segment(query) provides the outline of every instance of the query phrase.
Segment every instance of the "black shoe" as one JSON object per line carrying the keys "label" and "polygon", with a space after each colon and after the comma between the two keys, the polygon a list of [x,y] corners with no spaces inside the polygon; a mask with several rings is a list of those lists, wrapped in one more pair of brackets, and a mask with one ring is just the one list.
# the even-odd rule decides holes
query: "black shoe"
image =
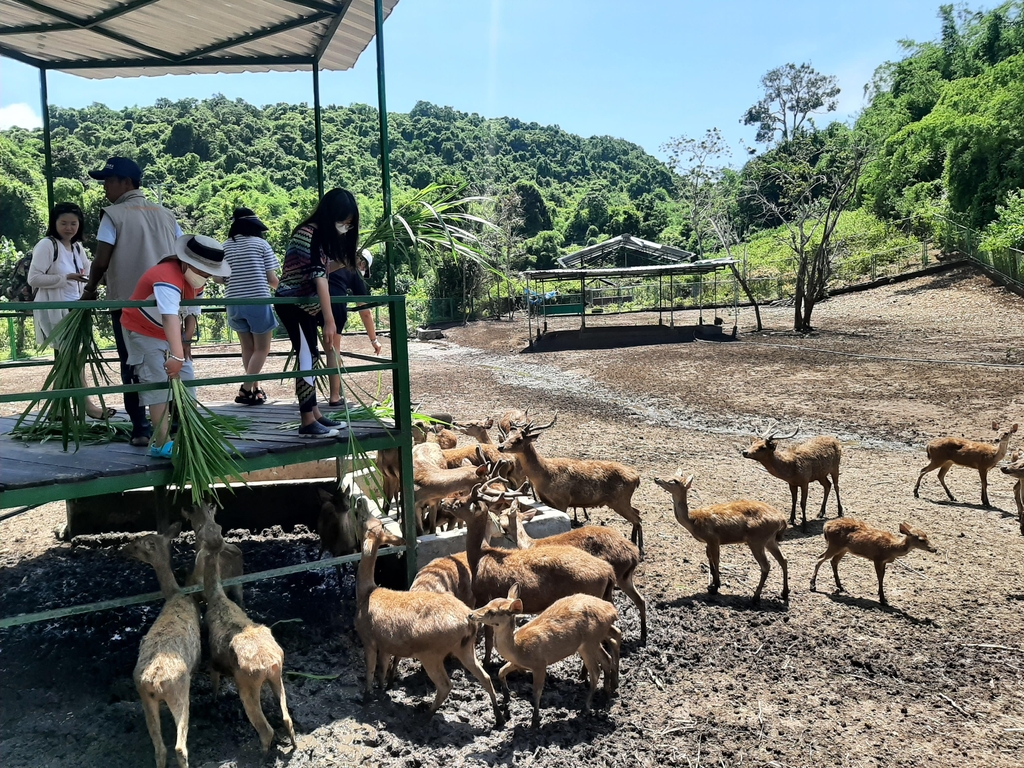
{"label": "black shoe", "polygon": [[300,426],[298,433],[300,437],[311,438],[333,438],[339,435],[338,429],[331,429],[315,421],[308,425]]}
{"label": "black shoe", "polygon": [[342,426],[343,423],[336,421],[325,416],[322,416],[316,421],[321,425],[325,427],[333,429]]}

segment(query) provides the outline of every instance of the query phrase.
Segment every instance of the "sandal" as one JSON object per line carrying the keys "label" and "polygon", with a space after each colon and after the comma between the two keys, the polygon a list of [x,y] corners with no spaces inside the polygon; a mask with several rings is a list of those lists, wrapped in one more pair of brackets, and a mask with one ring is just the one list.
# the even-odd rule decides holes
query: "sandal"
{"label": "sandal", "polygon": [[329,401],[328,404],[331,407],[346,407],[346,401],[343,397],[342,399],[335,401]]}
{"label": "sandal", "polygon": [[249,405],[254,405],[258,404],[256,397],[256,391],[247,390],[241,385],[238,394],[234,400],[235,403]]}
{"label": "sandal", "polygon": [[107,407],[98,415],[92,415],[87,412],[87,416],[92,419],[104,421],[108,420],[117,414],[117,410],[111,407]]}
{"label": "sandal", "polygon": [[254,403],[252,404],[258,405],[266,404],[267,398],[265,391],[258,387],[253,390]]}

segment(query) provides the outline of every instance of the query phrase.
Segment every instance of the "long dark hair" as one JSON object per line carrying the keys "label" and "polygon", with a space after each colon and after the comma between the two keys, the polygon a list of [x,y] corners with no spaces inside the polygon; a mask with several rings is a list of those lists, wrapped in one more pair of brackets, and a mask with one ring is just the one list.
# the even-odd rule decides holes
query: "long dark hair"
{"label": "long dark hair", "polygon": [[79,226],[77,232],[72,238],[72,244],[83,241],[84,229],[84,216],[80,207],[76,204],[72,202],[62,202],[54,205],[50,212],[48,226],[46,232],[46,236],[60,240],[61,236],[57,233],[56,226],[57,219],[62,215],[69,214],[73,214],[78,217]]}
{"label": "long dark hair", "polygon": [[[316,227],[324,251],[331,260],[342,262],[352,269],[356,269],[356,250],[359,234],[359,214],[358,205],[354,196],[350,191],[340,188],[334,188],[324,194],[313,213],[299,224],[292,233],[304,226],[312,224]],[[335,226],[337,222],[345,221],[351,216],[350,229],[345,235],[339,235]]]}

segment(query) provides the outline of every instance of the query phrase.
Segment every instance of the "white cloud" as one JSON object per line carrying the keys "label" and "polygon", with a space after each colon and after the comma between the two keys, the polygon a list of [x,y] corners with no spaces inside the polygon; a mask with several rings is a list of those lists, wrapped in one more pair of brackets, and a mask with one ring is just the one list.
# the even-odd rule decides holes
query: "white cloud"
{"label": "white cloud", "polygon": [[40,128],[42,124],[41,117],[26,103],[16,103],[0,107],[0,130],[6,129],[17,126],[28,129],[35,129]]}

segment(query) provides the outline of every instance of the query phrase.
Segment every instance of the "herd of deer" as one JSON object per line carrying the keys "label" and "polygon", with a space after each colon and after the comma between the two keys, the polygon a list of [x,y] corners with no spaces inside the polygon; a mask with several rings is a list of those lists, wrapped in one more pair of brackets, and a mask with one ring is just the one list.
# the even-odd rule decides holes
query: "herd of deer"
{"label": "herd of deer", "polygon": [[[430,713],[436,712],[453,689],[443,661],[454,655],[488,693],[497,727],[508,718],[508,674],[522,670],[533,675],[533,726],[538,724],[547,667],[578,652],[589,687],[583,709],[588,710],[602,675],[607,697],[617,691],[622,635],[612,597],[616,586],[629,597],[639,611],[641,644],[647,637],[647,604],[632,580],[643,555],[642,520],[631,500],[640,482],[639,473],[619,462],[545,457],[535,448],[538,437],[556,422],[537,427],[523,412],[512,411],[499,420],[500,444],[489,441],[493,420],[460,423],[441,417],[450,427],[477,439],[476,445],[456,447],[457,436],[448,429],[419,429],[422,442],[414,447],[414,482],[418,527],[465,526],[466,551],[433,560],[421,569],[407,592],[378,587],[373,576],[379,547],[405,544],[344,487],[324,502],[318,527],[324,548],[338,555],[358,541],[362,552],[357,574],[355,625],[364,647],[366,666],[365,696],[393,682],[400,658],[417,659],[437,689]],[[252,622],[243,611],[240,590],[228,598],[220,579],[242,573],[241,551],[223,539],[210,506],[186,513],[196,533],[197,562],[187,584],[202,584],[214,696],[222,673],[233,676],[246,713],[267,753],[275,736],[259,705],[262,684],[268,682],[280,701],[283,720],[293,746],[295,737],[282,682],[283,652],[267,627]],[[149,534],[124,546],[125,553],[154,567],[166,604],[142,643],[134,675],[160,768],[167,762],[159,721],[159,701],[165,701],[177,724],[176,756],[180,766],[188,766],[187,739],[190,678],[200,659],[199,601],[180,592],[170,565],[170,541],[179,531],[174,527],[165,535]],[[880,602],[886,603],[883,582],[887,564],[917,548],[935,552],[925,533],[902,522],[899,537],[861,521],[843,517],[838,485],[841,447],[832,437],[816,437],[789,449],[778,444],[798,433],[780,434],[774,426],[764,430],[742,454],[791,486],[790,524],[795,526],[798,491],[804,528],[808,486],[815,481],[824,487],[821,518],[834,485],[839,516],[822,527],[828,548],[817,560],[810,584],[813,592],[820,565],[830,559],[838,591],[842,591],[837,565],[848,552],[875,562]],[[758,602],[770,571],[766,550],[780,565],[783,577],[782,599],[789,598],[788,565],[779,546],[788,523],[783,512],[758,501],[740,500],[691,510],[686,500],[694,479],[680,473],[653,481],[671,495],[676,520],[706,548],[711,577],[708,592],[720,589],[719,553],[721,545],[746,543],[762,571],[753,599]],[[982,503],[988,507],[987,473],[1005,457],[1015,425],[1000,432],[995,445],[948,437],[927,443],[929,465],[920,472],[914,495],[923,476],[934,469],[951,500],[944,478],[953,463],[978,469],[982,483]],[[632,524],[631,541],[609,526],[588,526],[534,541],[522,526],[535,512],[520,505],[529,486],[538,500],[559,510],[608,506]],[[505,696],[500,707],[492,681],[475,652],[480,628],[485,632],[484,664],[489,662],[494,644],[505,661],[497,675]],[[1014,494],[1024,536],[1024,451],[1015,451],[1002,472],[1017,479]],[[399,487],[396,455],[382,451],[378,458],[386,503],[394,499]],[[498,535],[512,541],[512,549],[490,545]],[[516,629],[519,614],[535,614],[535,618]]]}

